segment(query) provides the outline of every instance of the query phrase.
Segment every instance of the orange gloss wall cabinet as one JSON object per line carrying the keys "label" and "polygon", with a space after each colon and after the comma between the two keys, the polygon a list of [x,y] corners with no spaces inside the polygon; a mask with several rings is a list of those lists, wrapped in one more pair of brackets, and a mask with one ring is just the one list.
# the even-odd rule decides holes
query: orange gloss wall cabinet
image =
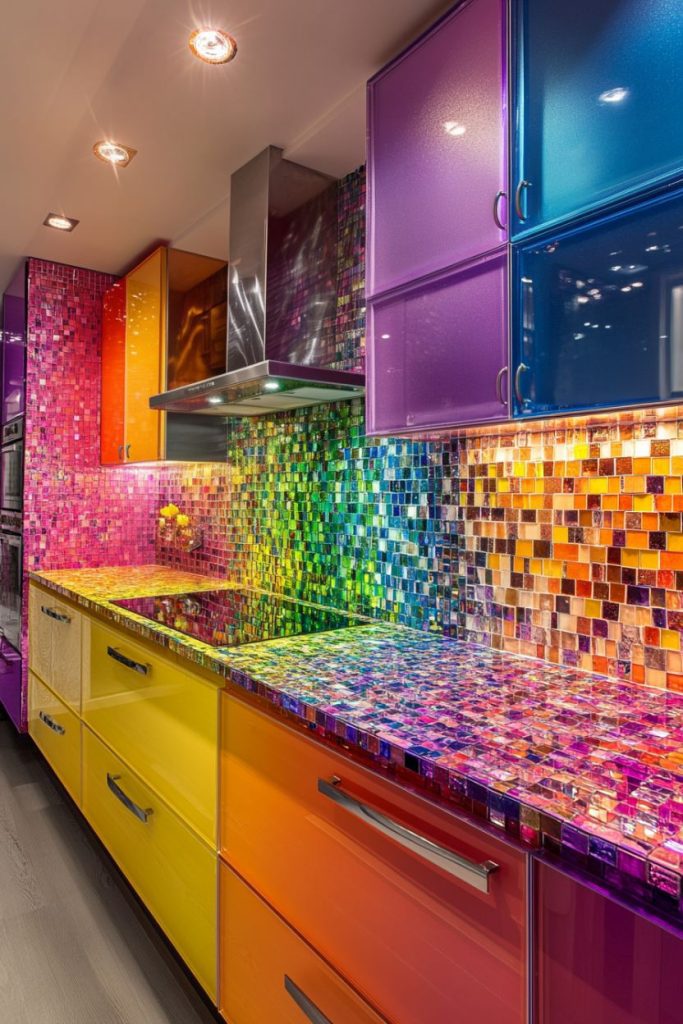
{"label": "orange gloss wall cabinet", "polygon": [[124,455],[124,412],[126,284],[125,279],[115,283],[104,295],[103,306],[102,347],[101,436],[101,461],[106,464],[122,462]]}
{"label": "orange gloss wall cabinet", "polygon": [[165,358],[166,250],[161,247],[107,291],[104,298],[102,336],[102,379],[101,460],[103,464],[111,464],[157,460],[163,457],[164,414],[149,408],[149,397],[161,391]]}

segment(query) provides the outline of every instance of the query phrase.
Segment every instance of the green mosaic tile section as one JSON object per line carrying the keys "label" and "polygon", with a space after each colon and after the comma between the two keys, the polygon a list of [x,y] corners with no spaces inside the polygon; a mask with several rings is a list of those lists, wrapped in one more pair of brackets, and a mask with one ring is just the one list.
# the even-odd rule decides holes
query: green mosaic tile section
{"label": "green mosaic tile section", "polygon": [[442,621],[443,493],[451,487],[443,446],[402,439],[366,439],[361,400],[254,420],[230,420],[230,505],[228,546],[249,579],[298,597],[426,628],[438,628]]}

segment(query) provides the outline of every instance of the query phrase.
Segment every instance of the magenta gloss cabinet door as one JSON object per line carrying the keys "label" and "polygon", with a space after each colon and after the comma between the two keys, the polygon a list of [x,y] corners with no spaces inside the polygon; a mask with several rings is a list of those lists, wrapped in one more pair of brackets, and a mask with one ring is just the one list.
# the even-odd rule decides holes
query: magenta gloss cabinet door
{"label": "magenta gloss cabinet door", "polygon": [[386,434],[507,419],[507,277],[508,257],[506,248],[443,277],[369,303],[367,433]]}
{"label": "magenta gloss cabinet door", "polygon": [[495,249],[507,239],[507,230],[497,226],[507,222],[507,199],[497,194],[506,189],[506,140],[507,126],[506,69],[506,6],[504,0],[468,0],[368,83],[369,146],[368,151],[368,295],[375,295]]}
{"label": "magenta gloss cabinet door", "polygon": [[629,909],[589,882],[580,882],[559,869],[537,862],[535,866],[536,944],[536,976],[537,1024],[678,1024],[683,1018],[683,983],[681,977],[683,961],[683,937],[648,915]]}

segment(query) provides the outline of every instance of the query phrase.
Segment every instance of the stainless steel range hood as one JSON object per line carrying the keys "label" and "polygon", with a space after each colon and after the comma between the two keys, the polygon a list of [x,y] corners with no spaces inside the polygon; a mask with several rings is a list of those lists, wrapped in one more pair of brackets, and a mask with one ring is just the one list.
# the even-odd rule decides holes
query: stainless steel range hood
{"label": "stainless steel range hood", "polygon": [[327,370],[316,367],[269,360],[265,361],[154,396],[150,401],[151,407],[168,411],[223,416],[255,416],[278,411],[300,408],[357,397],[363,393],[363,376],[355,373]]}
{"label": "stainless steel range hood", "polygon": [[253,416],[354,398],[364,392],[363,374],[327,368],[335,357],[335,325],[337,302],[337,180],[284,159],[279,148],[269,147],[232,175],[226,373],[151,397],[152,408],[173,412],[225,416]]}

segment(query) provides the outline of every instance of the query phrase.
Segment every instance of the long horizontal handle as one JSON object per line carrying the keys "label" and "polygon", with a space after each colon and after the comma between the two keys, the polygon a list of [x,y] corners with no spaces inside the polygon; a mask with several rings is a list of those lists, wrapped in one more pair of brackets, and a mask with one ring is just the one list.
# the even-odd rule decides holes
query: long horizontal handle
{"label": "long horizontal handle", "polygon": [[71,617],[62,613],[57,612],[55,609],[41,605],[41,612],[47,616],[59,622],[67,624],[71,622]]}
{"label": "long horizontal handle", "polygon": [[136,817],[145,824],[153,813],[153,808],[148,808],[144,809],[134,802],[123,790],[118,784],[120,776],[107,773],[107,786],[117,799]]}
{"label": "long horizontal handle", "polygon": [[341,781],[335,777],[332,782],[318,778],[318,790],[325,796],[334,801],[381,833],[391,838],[404,847],[481,892],[488,894],[490,875],[499,869],[499,865],[492,861],[474,862],[422,836],[376,810],[351,797],[340,788]]}
{"label": "long horizontal handle", "polygon": [[40,719],[46,726],[59,735],[65,735],[66,729],[58,723],[48,714],[40,710],[39,715]]}
{"label": "long horizontal handle", "polygon": [[295,982],[288,975],[284,975],[284,982],[285,989],[307,1019],[313,1024],[332,1024],[329,1018],[325,1015],[320,1010]]}
{"label": "long horizontal handle", "polygon": [[140,663],[126,656],[116,648],[108,646],[107,651],[108,656],[126,667],[143,675],[148,675],[151,671],[151,665]]}

